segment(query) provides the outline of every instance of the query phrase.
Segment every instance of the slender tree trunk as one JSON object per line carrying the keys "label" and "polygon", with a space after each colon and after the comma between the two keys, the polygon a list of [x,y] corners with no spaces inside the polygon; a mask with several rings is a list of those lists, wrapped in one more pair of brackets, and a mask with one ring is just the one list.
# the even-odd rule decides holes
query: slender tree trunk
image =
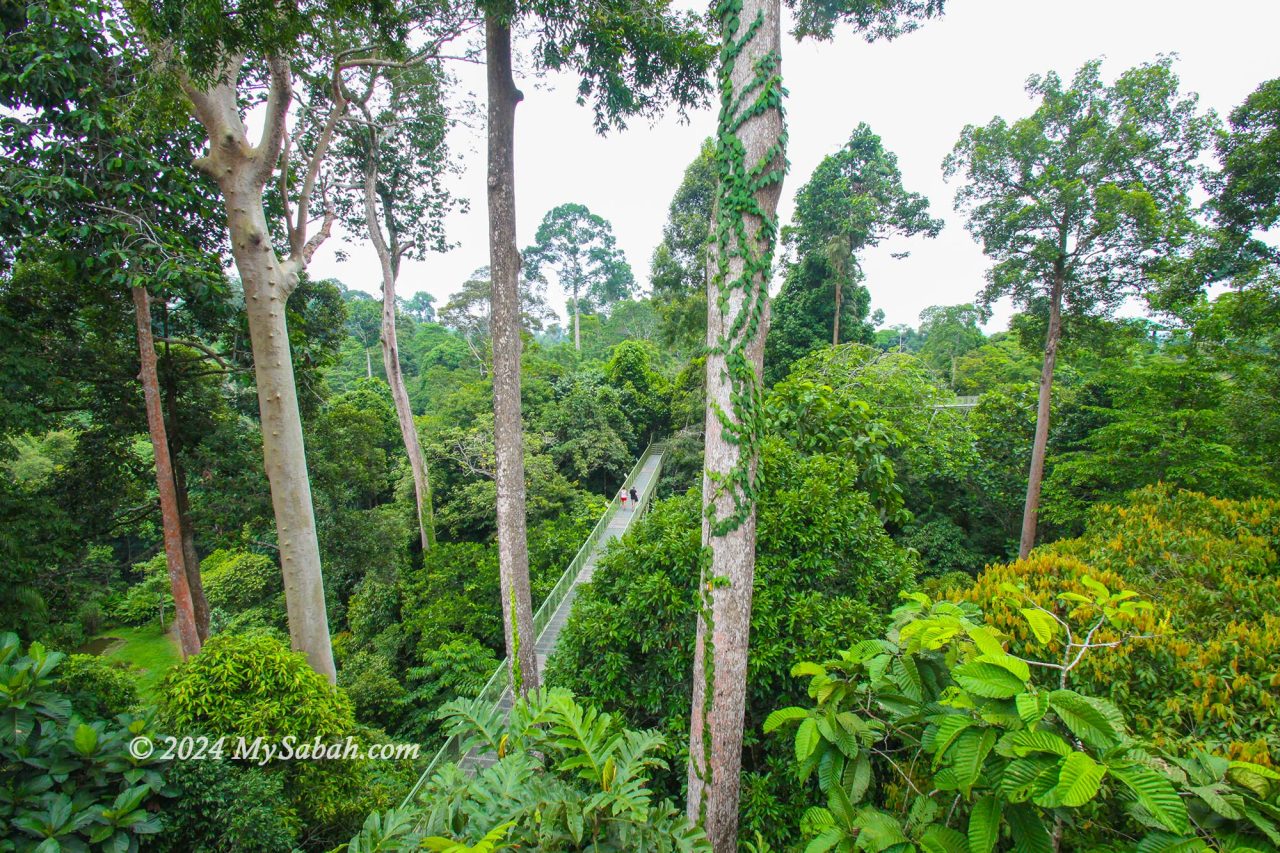
{"label": "slender tree trunk", "polygon": [[573,292],[574,310],[574,332],[575,350],[580,353],[581,352],[580,329],[580,309],[576,286]]}
{"label": "slender tree trunk", "polygon": [[366,378],[371,379],[373,376],[372,371],[371,352],[371,348],[366,345],[365,347],[366,361]]}
{"label": "slender tree trunk", "polygon": [[1019,548],[1019,558],[1027,557],[1035,542],[1039,505],[1049,428],[1052,386],[1058,345],[1061,332],[1061,305],[1063,289],[1062,277],[1057,275],[1052,285],[1049,317],[1043,363],[1038,395],[1037,418]]}
{"label": "slender tree trunk", "polygon": [[513,688],[519,694],[538,688],[539,680],[536,661],[527,549],[526,508],[520,390],[521,324],[518,282],[520,259],[516,241],[514,185],[514,126],[516,106],[522,98],[512,76],[511,28],[505,10],[488,3],[485,7],[488,108],[488,204],[492,286],[491,321],[495,431],[497,511],[500,581],[506,646],[510,663]]}
{"label": "slender tree trunk", "polygon": [[[694,661],[687,816],[704,827],[716,853],[736,852],[750,621],[755,561],[757,469],[759,461],[760,381],[768,319],[767,285],[777,233],[776,212],[785,165],[780,58],[780,5],[778,0],[744,0],[740,13],[727,9],[722,19],[723,47],[719,81],[722,107],[719,119],[720,136],[736,136],[736,145],[720,142],[714,239],[709,248],[707,398],[702,538],[704,553]],[[743,34],[758,21],[754,34]]]}
{"label": "slender tree trunk", "polygon": [[953,392],[956,390],[957,384],[957,356],[953,354],[951,357],[951,363],[950,382]]}
{"label": "slender tree trunk", "polygon": [[201,640],[197,628],[191,593],[187,579],[177,501],[166,430],[162,410],[156,356],[151,328],[151,317],[148,293],[144,287],[132,287],[131,293],[135,309],[137,334],[141,367],[139,376],[144,392],[149,430],[155,458],[157,488],[159,493],[167,567],[175,606],[175,615],[181,650],[184,658],[195,654],[201,649]]}
{"label": "slender tree trunk", "polygon": [[173,461],[174,475],[186,573],[191,594],[198,633],[202,643],[208,639],[211,619],[209,605],[203,589],[200,562],[190,510],[190,505],[184,469],[179,458],[175,454]]}
{"label": "slender tree trunk", "polygon": [[838,345],[840,340],[840,327],[842,304],[842,275],[838,275],[836,280],[835,287],[835,314],[833,324],[833,337],[832,341],[833,345]]}
{"label": "slender tree trunk", "polygon": [[[167,341],[164,346],[167,369],[165,381],[165,402],[169,424],[175,426],[175,432],[168,436],[182,544],[184,567],[191,596],[198,635],[202,643],[208,638],[210,627],[210,609],[203,589],[198,551],[196,545],[184,468],[181,459],[182,442],[176,429],[178,422],[178,394],[176,374],[170,352],[170,346]],[[167,306],[165,312],[167,328]]]}
{"label": "slender tree trunk", "polygon": [[383,236],[377,212],[375,144],[371,151],[365,173],[364,195],[367,230],[379,258],[382,274],[383,302],[381,320],[381,343],[385,370],[395,406],[399,426],[413,476],[421,548],[426,553],[435,543],[431,493],[427,468],[422,453],[412,410],[400,365],[396,324],[396,294],[397,265]]}
{"label": "slender tree trunk", "polygon": [[265,467],[270,483],[284,583],[292,648],[305,653],[312,667],[331,681],[336,682],[312,498],[306,462],[304,440],[286,321],[286,301],[297,285],[299,270],[293,261],[281,262],[270,245],[260,187],[231,187],[236,174],[222,183],[234,258],[243,283],[259,401]]}

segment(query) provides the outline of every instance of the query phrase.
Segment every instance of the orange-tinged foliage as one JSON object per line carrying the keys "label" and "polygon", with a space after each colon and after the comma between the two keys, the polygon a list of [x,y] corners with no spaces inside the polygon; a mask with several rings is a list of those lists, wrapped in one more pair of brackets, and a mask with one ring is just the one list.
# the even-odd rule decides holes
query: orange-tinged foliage
{"label": "orange-tinged foliage", "polygon": [[[1028,559],[989,567],[970,588],[955,595],[978,603],[1010,638],[1011,651],[1025,657],[1057,662],[1063,656],[1060,638],[1046,646],[1037,642],[1024,618],[999,589],[1004,582],[1023,587],[1036,602],[1074,626],[1086,630],[1097,616],[1056,598],[1061,591],[1087,593],[1080,581],[1086,575],[1113,590],[1132,589],[1153,602],[1156,609],[1139,613],[1122,627],[1129,638],[1120,647],[1093,649],[1069,676],[1072,688],[1111,698],[1125,710],[1138,734],[1162,742],[1189,738],[1223,750],[1234,757],[1270,764],[1280,751],[1280,500],[1229,501],[1157,485],[1131,494],[1129,505],[1096,507],[1084,536],[1036,549]],[[1106,625],[1093,636],[1094,643],[1121,640],[1121,632]],[[1055,670],[1040,670],[1046,681],[1059,677]]]}

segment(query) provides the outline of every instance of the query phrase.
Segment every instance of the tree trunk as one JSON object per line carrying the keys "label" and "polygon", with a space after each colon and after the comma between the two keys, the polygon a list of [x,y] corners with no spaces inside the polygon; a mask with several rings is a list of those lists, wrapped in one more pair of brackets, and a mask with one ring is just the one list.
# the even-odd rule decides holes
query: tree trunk
{"label": "tree trunk", "polygon": [[372,371],[371,352],[371,348],[366,345],[365,347],[366,361],[366,378],[371,379],[373,376]]}
{"label": "tree trunk", "polygon": [[155,457],[157,487],[160,499],[163,533],[168,573],[175,605],[175,616],[183,658],[196,654],[201,647],[183,553],[183,545],[173,473],[166,430],[162,410],[156,356],[151,328],[149,297],[145,287],[132,287],[131,293],[135,309],[137,337],[141,364],[139,378],[143,387],[149,431]]}
{"label": "tree trunk", "polygon": [[575,350],[580,353],[581,352],[580,331],[580,309],[576,287],[573,292],[574,310],[574,332]]}
{"label": "tree trunk", "polygon": [[842,276],[838,275],[835,284],[835,314],[833,324],[833,345],[838,345],[840,338],[840,326],[842,303]]}
{"label": "tree trunk", "polygon": [[311,666],[332,683],[336,682],[312,498],[306,464],[304,440],[286,322],[286,301],[298,282],[299,266],[291,261],[281,262],[271,247],[260,187],[247,186],[253,168],[245,165],[222,182],[234,259],[243,284],[259,402],[265,466],[270,484],[285,591],[292,648],[305,653]]}
{"label": "tree trunk", "polygon": [[[694,661],[687,813],[691,821],[702,824],[717,853],[736,851],[750,621],[755,561],[757,468],[759,461],[760,380],[768,318],[767,284],[777,233],[776,211],[785,164],[780,65],[780,10],[778,0],[745,0],[740,13],[727,8],[722,18],[721,103],[715,238],[709,247],[707,397],[702,537],[704,557]],[[758,20],[761,26],[746,37],[741,32]]]}
{"label": "tree trunk", "polygon": [[[198,635],[202,643],[208,639],[210,627],[210,609],[203,589],[198,551],[196,546],[194,528],[190,513],[190,505],[184,470],[181,459],[182,442],[176,426],[178,422],[177,379],[170,352],[170,344],[166,342],[164,348],[167,368],[165,382],[165,402],[169,424],[174,426],[174,433],[168,436],[183,551],[184,567],[191,596]],[[167,305],[165,311],[167,334]]]}
{"label": "tree trunk", "polygon": [[504,10],[489,4],[485,8],[488,109],[488,205],[492,287],[491,304],[498,538],[500,579],[505,635],[513,689],[518,695],[538,688],[539,678],[536,661],[527,549],[526,510],[520,389],[521,323],[518,283],[520,259],[516,244],[514,186],[514,112],[522,96],[512,77],[511,29]]}
{"label": "tree trunk", "polygon": [[1039,505],[1049,430],[1051,395],[1057,349],[1061,332],[1061,305],[1063,289],[1062,276],[1055,276],[1051,291],[1050,311],[1041,377],[1039,388],[1036,426],[1020,540],[1019,558],[1027,557],[1035,542]]}
{"label": "tree trunk", "polygon": [[434,525],[430,484],[399,360],[396,320],[396,264],[383,236],[376,207],[376,143],[371,149],[365,173],[364,196],[367,231],[379,257],[383,281],[383,299],[381,321],[381,339],[384,367],[394,402],[399,426],[413,476],[421,548],[426,553],[434,544]]}
{"label": "tree trunk", "polygon": [[957,389],[957,356],[953,354],[951,357],[951,361],[950,382],[953,392]]}
{"label": "tree trunk", "polygon": [[209,638],[211,618],[209,605],[203,589],[200,562],[190,510],[190,505],[184,470],[180,460],[175,454],[173,458],[174,478],[181,530],[185,568],[192,599],[198,634],[202,643]]}

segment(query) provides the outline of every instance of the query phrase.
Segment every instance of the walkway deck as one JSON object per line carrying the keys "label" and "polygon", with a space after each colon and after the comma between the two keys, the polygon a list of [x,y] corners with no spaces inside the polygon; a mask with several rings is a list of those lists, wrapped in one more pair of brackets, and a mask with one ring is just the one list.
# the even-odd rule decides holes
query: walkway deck
{"label": "walkway deck", "polygon": [[[610,543],[624,534],[634,520],[647,509],[661,472],[663,451],[660,443],[648,447],[628,476],[626,486],[635,488],[640,498],[638,508],[629,502],[624,510],[615,499],[535,615],[535,627],[539,629],[536,645],[536,657],[540,677],[544,673],[547,660],[555,648],[561,631],[568,620],[579,586],[591,581],[599,557]],[[405,800],[406,805],[440,764],[458,759],[460,767],[473,772],[492,763],[496,759],[491,755],[478,755],[474,752],[461,757],[456,739],[450,738],[432,761]],[[481,698],[488,696],[506,714],[512,706],[512,692],[508,683],[507,663],[505,658],[481,693]]]}

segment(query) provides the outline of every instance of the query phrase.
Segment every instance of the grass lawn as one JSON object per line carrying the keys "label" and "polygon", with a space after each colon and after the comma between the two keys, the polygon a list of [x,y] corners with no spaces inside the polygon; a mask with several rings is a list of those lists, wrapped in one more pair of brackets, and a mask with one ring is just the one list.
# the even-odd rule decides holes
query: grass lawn
{"label": "grass lawn", "polygon": [[106,630],[102,636],[121,639],[124,643],[116,644],[103,655],[108,659],[122,661],[129,664],[137,678],[140,697],[146,698],[150,696],[168,670],[180,661],[179,650],[172,637],[161,629],[157,621],[141,627],[122,626]]}

